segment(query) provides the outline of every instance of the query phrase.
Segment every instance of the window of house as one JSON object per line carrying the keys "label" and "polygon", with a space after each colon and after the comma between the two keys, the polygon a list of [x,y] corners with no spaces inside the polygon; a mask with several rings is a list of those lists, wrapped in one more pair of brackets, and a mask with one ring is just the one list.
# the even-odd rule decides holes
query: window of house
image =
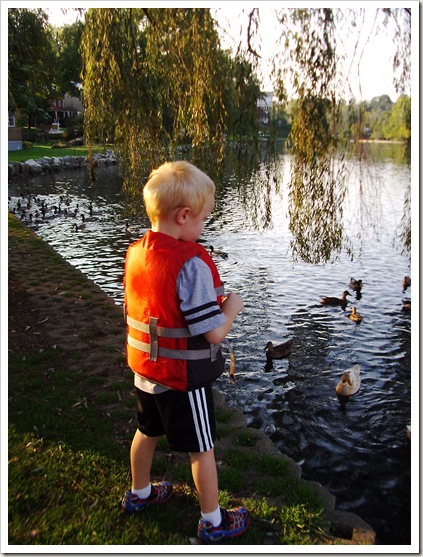
{"label": "window of house", "polygon": [[11,127],[15,127],[15,116],[13,115],[9,115],[8,122],[8,126]]}

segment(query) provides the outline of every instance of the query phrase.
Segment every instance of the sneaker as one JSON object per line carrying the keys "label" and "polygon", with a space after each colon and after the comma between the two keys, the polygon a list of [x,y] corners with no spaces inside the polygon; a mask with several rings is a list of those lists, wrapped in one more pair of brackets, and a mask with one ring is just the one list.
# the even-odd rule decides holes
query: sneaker
{"label": "sneaker", "polygon": [[250,514],[248,510],[243,507],[239,506],[231,510],[226,510],[221,507],[222,521],[218,527],[213,527],[213,524],[202,518],[200,518],[198,526],[197,537],[199,541],[206,544],[221,543],[226,539],[237,537],[247,531],[250,524]]}
{"label": "sneaker", "polygon": [[173,485],[165,481],[158,484],[152,484],[151,492],[149,497],[145,499],[140,499],[129,490],[125,494],[121,502],[121,506],[125,512],[130,514],[142,511],[151,505],[166,503],[172,495],[173,489]]}

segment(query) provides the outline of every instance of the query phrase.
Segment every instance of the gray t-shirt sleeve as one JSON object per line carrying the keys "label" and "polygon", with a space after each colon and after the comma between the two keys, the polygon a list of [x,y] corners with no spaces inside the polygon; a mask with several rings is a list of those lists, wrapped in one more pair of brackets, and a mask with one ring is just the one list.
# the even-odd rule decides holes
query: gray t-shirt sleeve
{"label": "gray t-shirt sleeve", "polygon": [[191,334],[196,335],[202,334],[221,326],[225,321],[225,317],[218,305],[211,271],[208,265],[199,257],[194,257],[186,262],[178,275],[177,284],[177,291],[181,301],[180,308],[184,315]]}

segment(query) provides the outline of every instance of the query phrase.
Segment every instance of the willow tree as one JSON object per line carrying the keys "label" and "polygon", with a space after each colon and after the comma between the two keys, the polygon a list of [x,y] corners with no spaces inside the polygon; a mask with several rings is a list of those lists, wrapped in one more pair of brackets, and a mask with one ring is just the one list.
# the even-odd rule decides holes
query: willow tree
{"label": "willow tree", "polygon": [[82,44],[86,142],[90,145],[97,141],[113,138],[116,150],[121,158],[125,189],[141,183],[152,166],[159,164],[168,154],[168,150],[184,141],[191,146],[195,155],[206,147],[214,152],[217,157],[221,156],[225,129],[225,110],[222,98],[224,77],[220,61],[221,51],[215,23],[208,9],[101,8],[88,10]]}
{"label": "willow tree", "polygon": [[334,252],[340,252],[343,243],[342,204],[345,193],[345,184],[342,161],[337,159],[338,136],[336,128],[339,106],[336,95],[336,32],[333,11],[329,9],[297,9],[280,12],[278,17],[283,29],[281,55],[278,59],[275,70],[279,100],[286,99],[286,85],[290,78],[294,94],[291,131],[288,140],[291,156],[291,175],[289,185],[289,226],[293,237],[291,244],[294,260],[299,258],[312,263],[329,260]]}

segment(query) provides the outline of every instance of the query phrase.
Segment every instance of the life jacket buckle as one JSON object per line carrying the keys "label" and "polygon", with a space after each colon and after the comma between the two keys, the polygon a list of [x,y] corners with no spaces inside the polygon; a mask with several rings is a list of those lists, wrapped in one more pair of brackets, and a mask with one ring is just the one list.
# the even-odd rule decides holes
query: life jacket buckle
{"label": "life jacket buckle", "polygon": [[150,342],[149,359],[152,361],[157,361],[158,355],[158,334],[157,330],[158,318],[150,317],[149,320],[149,328]]}

